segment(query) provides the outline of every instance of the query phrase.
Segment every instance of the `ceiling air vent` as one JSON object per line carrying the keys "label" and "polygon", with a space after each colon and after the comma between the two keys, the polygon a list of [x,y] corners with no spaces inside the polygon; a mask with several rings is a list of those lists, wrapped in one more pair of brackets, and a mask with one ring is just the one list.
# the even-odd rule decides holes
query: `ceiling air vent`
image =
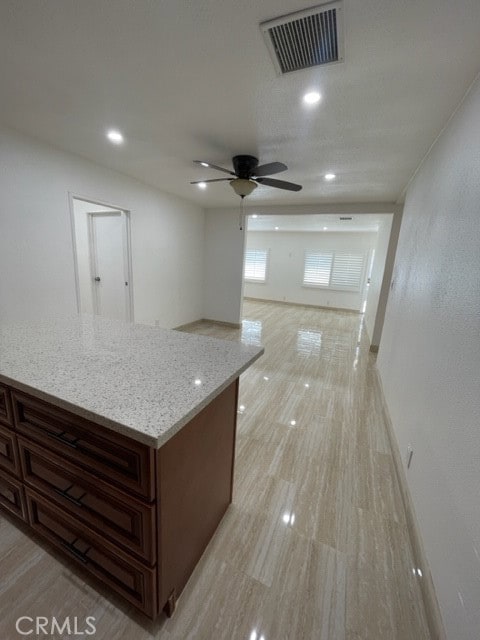
{"label": "ceiling air vent", "polygon": [[352,219],[352,217],[339,217],[340,221],[351,221]]}
{"label": "ceiling air vent", "polygon": [[343,61],[343,19],[342,2],[333,2],[294,13],[276,19],[261,23],[260,27],[278,73],[283,74],[316,66],[329,64]]}

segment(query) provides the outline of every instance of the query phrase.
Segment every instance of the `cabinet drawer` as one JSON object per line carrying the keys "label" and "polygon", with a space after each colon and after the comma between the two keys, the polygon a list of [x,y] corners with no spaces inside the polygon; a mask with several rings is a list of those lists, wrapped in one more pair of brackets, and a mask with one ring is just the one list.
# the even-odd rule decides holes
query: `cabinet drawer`
{"label": "cabinet drawer", "polygon": [[96,424],[21,393],[12,391],[12,399],[15,424],[18,431],[41,443],[45,443],[46,447],[71,460],[93,474],[122,489],[139,495],[149,500],[153,500],[154,494],[153,450],[145,445],[119,434],[110,431]]}
{"label": "cabinet drawer", "polygon": [[26,512],[24,495],[24,491],[21,482],[13,478],[9,475],[0,470],[0,506],[24,520],[26,520]]}
{"label": "cabinet drawer", "polygon": [[111,544],[103,540],[81,523],[48,502],[33,490],[26,488],[29,519],[31,526],[44,537],[64,551],[87,570],[150,617],[154,617],[156,613],[156,570],[142,565]]}
{"label": "cabinet drawer", "polygon": [[12,427],[13,425],[13,418],[11,405],[10,400],[10,394],[8,389],[2,385],[0,385],[0,423],[7,426]]}
{"label": "cabinet drawer", "polygon": [[60,506],[84,521],[87,525],[98,533],[121,545],[127,552],[136,554],[153,566],[156,557],[155,532],[155,507],[116,491],[98,479],[92,484],[90,477],[81,469],[37,445],[19,436],[18,442],[21,465],[25,483],[43,493]]}
{"label": "cabinet drawer", "polygon": [[20,475],[20,470],[16,445],[16,437],[13,431],[0,426],[0,468],[9,472],[19,477]]}

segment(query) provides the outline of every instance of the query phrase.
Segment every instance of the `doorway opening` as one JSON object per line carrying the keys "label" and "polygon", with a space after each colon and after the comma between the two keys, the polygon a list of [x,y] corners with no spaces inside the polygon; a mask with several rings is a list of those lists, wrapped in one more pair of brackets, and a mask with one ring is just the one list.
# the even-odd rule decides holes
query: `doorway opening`
{"label": "doorway opening", "polygon": [[130,214],[128,210],[104,203],[72,195],[70,201],[77,304],[78,313],[95,315],[133,323],[133,301],[130,232]]}
{"label": "doorway opening", "polygon": [[374,335],[393,218],[393,214],[366,214],[346,215],[324,214],[265,214],[249,214],[245,242],[243,284],[243,298],[355,312],[361,315],[360,320],[367,330],[371,343]]}

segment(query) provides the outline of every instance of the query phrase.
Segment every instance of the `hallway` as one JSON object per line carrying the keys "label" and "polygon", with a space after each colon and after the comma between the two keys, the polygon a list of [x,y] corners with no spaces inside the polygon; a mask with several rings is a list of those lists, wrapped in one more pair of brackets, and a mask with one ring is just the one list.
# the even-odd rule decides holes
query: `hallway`
{"label": "hallway", "polygon": [[265,354],[241,377],[233,502],[180,599],[174,617],[152,624],[135,614],[118,609],[67,568],[69,563],[54,561],[46,551],[0,516],[0,556],[4,594],[0,616],[0,637],[12,640],[15,619],[21,615],[43,615],[47,610],[58,616],[96,616],[97,639],[242,640],[429,640],[417,576],[413,575],[410,545],[374,371],[375,359],[369,352],[360,314],[249,301],[245,301],[242,331],[204,322],[188,326],[188,331],[229,339],[265,345]]}
{"label": "hallway", "polygon": [[[178,628],[178,621],[166,625],[180,638],[209,638],[199,630],[207,623],[217,630],[209,637],[242,638],[272,639],[359,640],[426,640],[429,636],[411,556],[410,546],[375,374],[375,358],[369,352],[361,315],[245,300],[242,341],[265,346],[265,354],[241,377],[234,500],[207,554],[221,575],[210,592],[211,609]],[[201,323],[189,329],[207,335],[238,339],[238,331]],[[204,586],[209,577],[197,574]],[[186,590],[191,595],[193,584]]]}

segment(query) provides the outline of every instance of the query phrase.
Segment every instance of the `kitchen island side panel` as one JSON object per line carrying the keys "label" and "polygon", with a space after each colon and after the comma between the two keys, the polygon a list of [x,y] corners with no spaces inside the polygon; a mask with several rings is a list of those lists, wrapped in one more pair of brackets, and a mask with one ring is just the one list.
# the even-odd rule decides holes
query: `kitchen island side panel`
{"label": "kitchen island side panel", "polygon": [[238,378],[163,446],[157,451],[157,479],[159,548],[157,556],[160,560],[159,575],[159,611],[164,607],[173,593],[173,604],[181,592],[213,535],[232,499],[233,470],[235,446],[238,388]]}

